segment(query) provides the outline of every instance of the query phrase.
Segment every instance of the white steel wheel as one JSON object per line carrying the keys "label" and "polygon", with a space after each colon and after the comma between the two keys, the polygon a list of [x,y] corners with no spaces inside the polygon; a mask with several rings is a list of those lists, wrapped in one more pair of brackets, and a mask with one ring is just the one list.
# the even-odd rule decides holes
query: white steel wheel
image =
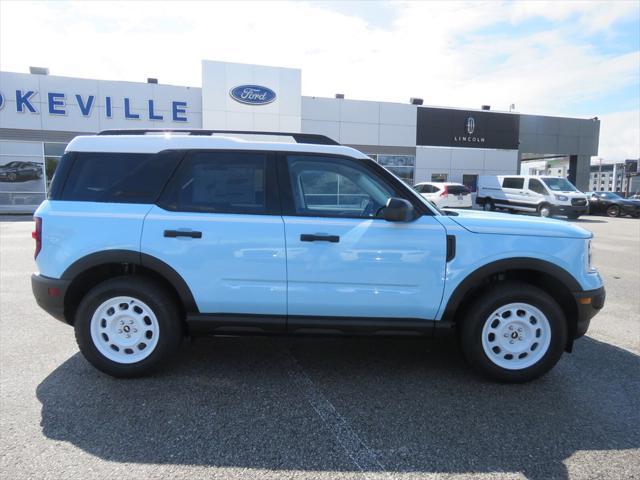
{"label": "white steel wheel", "polygon": [[493,210],[493,206],[491,202],[489,201],[485,201],[483,205],[483,210],[487,211],[491,211]]}
{"label": "white steel wheel", "polygon": [[551,329],[549,321],[542,311],[532,305],[525,303],[510,303],[495,310],[485,321],[482,331],[482,347],[487,358],[496,365],[507,370],[518,370],[527,368],[534,365],[544,357],[549,348],[551,341]]}
{"label": "white steel wheel", "polygon": [[91,339],[97,350],[106,358],[116,363],[125,364],[135,363],[145,359],[153,352],[158,343],[159,335],[159,324],[156,316],[152,309],[145,303],[138,299],[130,296],[117,296],[107,300],[97,307],[91,319],[90,326]]}

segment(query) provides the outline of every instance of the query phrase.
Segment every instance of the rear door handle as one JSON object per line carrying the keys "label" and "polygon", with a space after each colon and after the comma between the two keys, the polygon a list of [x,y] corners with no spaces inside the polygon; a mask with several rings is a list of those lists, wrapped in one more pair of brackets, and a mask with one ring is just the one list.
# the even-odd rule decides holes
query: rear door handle
{"label": "rear door handle", "polygon": [[326,235],[304,234],[300,234],[300,241],[305,242],[324,241],[332,243],[339,243],[340,237],[336,235]]}
{"label": "rear door handle", "polygon": [[202,238],[202,232],[198,231],[171,230],[164,230],[164,237],[172,238],[181,237],[197,238],[196,239]]}

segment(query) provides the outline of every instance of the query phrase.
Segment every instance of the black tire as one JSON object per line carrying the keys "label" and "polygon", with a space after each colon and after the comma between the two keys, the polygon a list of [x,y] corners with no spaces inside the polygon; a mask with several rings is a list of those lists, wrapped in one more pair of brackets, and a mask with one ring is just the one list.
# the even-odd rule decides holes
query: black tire
{"label": "black tire", "polygon": [[549,204],[545,203],[543,203],[538,206],[537,212],[540,217],[543,217],[547,218],[552,216],[551,212],[551,208]]}
{"label": "black tire", "polygon": [[491,198],[485,198],[483,202],[483,209],[486,211],[495,211],[496,207]]}
{"label": "black tire", "polygon": [[[89,291],[81,301],[76,313],[74,325],[77,344],[85,358],[97,369],[112,376],[125,378],[143,376],[153,372],[157,367],[177,350],[184,334],[184,325],[177,305],[173,295],[160,283],[146,277],[132,275],[116,277],[99,284]],[[99,351],[92,338],[91,331],[91,318],[102,303],[117,296],[128,296],[138,299],[143,302],[151,309],[157,320],[158,333],[157,342],[151,353],[143,359],[134,363],[120,363],[108,358]]]}
{"label": "black tire", "polygon": [[[462,349],[467,362],[476,370],[488,378],[501,382],[518,383],[530,381],[547,373],[559,360],[564,350],[567,340],[568,331],[566,319],[561,308],[551,296],[539,288],[523,282],[510,282],[499,284],[484,290],[476,300],[466,310],[465,318],[460,319],[459,334]],[[547,318],[550,328],[550,339],[548,348],[541,358],[535,363],[525,368],[517,369],[503,368],[490,359],[483,348],[483,329],[486,323],[492,318],[492,314],[501,307],[512,303],[523,303],[531,305],[541,311]]]}
{"label": "black tire", "polygon": [[620,208],[616,205],[612,205],[606,208],[606,215],[610,217],[616,217],[620,216]]}

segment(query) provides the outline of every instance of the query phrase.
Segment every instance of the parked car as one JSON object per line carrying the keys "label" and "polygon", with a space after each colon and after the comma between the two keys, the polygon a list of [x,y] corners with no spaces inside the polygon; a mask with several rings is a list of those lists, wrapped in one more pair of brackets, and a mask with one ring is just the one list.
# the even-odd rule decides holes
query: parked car
{"label": "parked car", "polygon": [[510,176],[480,176],[478,184],[478,194],[475,202],[486,210],[505,209],[509,211],[536,212],[542,217],[561,215],[575,220],[581,215],[588,213],[589,209],[587,197],[567,180],[560,177],[512,175]]}
{"label": "parked car", "polygon": [[509,382],[529,381],[547,372],[587,329],[592,318],[604,305],[605,293],[601,277],[591,263],[591,233],[573,224],[542,218],[520,218],[492,212],[456,210],[443,214],[410,187],[361,152],[319,135],[289,134],[297,143],[240,140],[234,133],[197,130],[176,134],[142,130],[104,132],[98,135],[77,137],[68,145],[51,185],[50,196],[35,212],[35,256],[38,272],[32,276],[32,289],[38,304],[53,316],[74,327],[79,348],[89,362],[110,376],[129,377],[148,374],[175,351],[185,334],[339,334],[435,336],[436,332],[457,332],[466,360],[489,378]]}
{"label": "parked car", "polygon": [[43,165],[35,162],[17,161],[13,161],[1,166],[0,167],[0,181],[12,182],[29,180],[42,178],[43,173]]}
{"label": "parked car", "polygon": [[611,217],[630,216],[636,218],[640,217],[640,201],[629,199],[625,199],[617,194],[612,192],[588,192],[591,213],[596,214],[603,214]]}
{"label": "parked car", "polygon": [[443,182],[423,182],[415,185],[413,188],[425,198],[440,208],[472,208],[472,200],[471,191],[465,186],[459,183]]}

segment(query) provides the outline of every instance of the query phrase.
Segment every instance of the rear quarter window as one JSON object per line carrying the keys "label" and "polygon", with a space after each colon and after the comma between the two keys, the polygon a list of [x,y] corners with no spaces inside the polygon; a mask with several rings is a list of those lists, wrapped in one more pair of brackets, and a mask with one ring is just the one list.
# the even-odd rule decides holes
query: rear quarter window
{"label": "rear quarter window", "polygon": [[466,186],[458,185],[449,185],[447,189],[449,194],[454,195],[465,195],[470,193],[470,191]]}
{"label": "rear quarter window", "polygon": [[180,152],[167,151],[155,154],[87,152],[77,152],[73,154],[72,164],[68,165],[66,179],[53,179],[57,182],[63,182],[63,186],[56,189],[60,191],[54,200],[124,203],[155,203],[169,177],[177,165],[182,155]]}
{"label": "rear quarter window", "polygon": [[507,177],[503,179],[502,187],[505,188],[522,189],[524,184],[524,178],[511,177]]}

